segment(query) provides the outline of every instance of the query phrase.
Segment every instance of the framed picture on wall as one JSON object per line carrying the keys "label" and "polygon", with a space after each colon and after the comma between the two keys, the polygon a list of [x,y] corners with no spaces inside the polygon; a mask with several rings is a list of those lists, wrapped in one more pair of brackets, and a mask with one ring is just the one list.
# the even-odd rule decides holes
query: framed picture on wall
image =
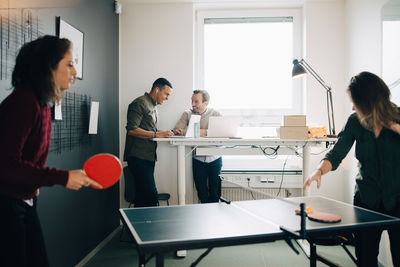
{"label": "framed picture on wall", "polygon": [[73,55],[74,65],[76,69],[77,73],[76,79],[83,79],[83,49],[84,33],[79,30],[63,20],[59,17],[56,17],[56,35],[62,38],[66,38],[72,42],[73,46]]}

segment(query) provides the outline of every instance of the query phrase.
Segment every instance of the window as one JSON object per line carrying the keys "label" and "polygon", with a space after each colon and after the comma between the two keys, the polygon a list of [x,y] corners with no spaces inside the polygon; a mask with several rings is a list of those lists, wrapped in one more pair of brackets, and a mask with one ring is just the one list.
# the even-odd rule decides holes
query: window
{"label": "window", "polygon": [[382,76],[385,81],[391,88],[392,97],[392,101],[398,105],[400,105],[400,71],[399,73],[400,65],[400,52],[398,48],[400,47],[400,19],[389,19],[383,21],[382,32]]}
{"label": "window", "polygon": [[[275,128],[281,124],[283,114],[299,114],[303,113],[301,81],[292,79],[291,74],[293,58],[300,58],[301,31],[300,10],[287,9],[289,10],[197,11],[197,58],[196,87],[206,89],[211,94],[210,105],[220,111],[225,115],[236,115],[242,118],[241,131],[242,135],[258,132],[258,136],[267,135],[276,135]],[[275,127],[267,131],[264,127]]]}
{"label": "window", "polygon": [[383,6],[381,11],[382,23],[382,77],[389,87],[391,91],[392,97],[392,101],[398,105],[400,105],[400,53],[399,49],[400,43],[400,2],[397,0],[388,0]]}
{"label": "window", "polygon": [[[197,11],[196,52],[196,62],[195,87],[205,89],[210,93],[210,105],[226,115],[240,116],[242,120],[238,135],[245,137],[276,136],[276,127],[281,125],[283,114],[303,114],[302,85],[301,79],[292,79],[291,74],[293,58],[301,58],[301,18],[300,9],[265,9],[247,10],[233,10]],[[224,163],[223,170],[240,169],[248,171],[275,170],[283,169],[285,165],[287,169],[302,169],[297,157],[291,157],[290,162],[286,165],[287,156],[277,156],[272,159],[264,156],[223,156]]]}

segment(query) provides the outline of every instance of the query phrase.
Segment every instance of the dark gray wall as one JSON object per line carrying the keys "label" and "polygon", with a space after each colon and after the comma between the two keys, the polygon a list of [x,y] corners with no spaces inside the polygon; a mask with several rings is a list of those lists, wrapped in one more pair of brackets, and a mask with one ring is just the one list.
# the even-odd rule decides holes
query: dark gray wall
{"label": "dark gray wall", "polygon": [[[113,11],[113,0],[76,0],[70,1],[60,0],[23,1],[11,0],[10,6],[32,8],[37,12],[42,30],[45,34],[55,34],[55,16],[60,16],[64,20],[84,32],[84,45],[83,80],[77,80],[75,84],[69,91],[91,96],[93,101],[100,101],[99,114],[98,134],[92,137],[92,143],[85,147],[76,147],[60,154],[50,153],[46,165],[63,169],[77,169],[82,167],[85,160],[96,153],[111,153],[118,156],[119,152],[118,112],[119,108],[118,69],[118,16]],[[78,191],[72,191],[60,186],[41,188],[38,200],[38,208],[45,239],[49,260],[52,267],[73,266],[81,260],[119,225],[118,209],[119,205],[119,183],[106,190],[96,190],[88,188]],[[10,93],[10,80],[1,80],[0,85],[0,102]]]}

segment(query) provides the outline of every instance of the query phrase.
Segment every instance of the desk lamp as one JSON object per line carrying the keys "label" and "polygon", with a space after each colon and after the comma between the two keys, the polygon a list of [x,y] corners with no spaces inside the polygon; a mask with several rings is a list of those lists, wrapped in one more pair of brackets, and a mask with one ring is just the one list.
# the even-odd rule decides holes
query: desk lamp
{"label": "desk lamp", "polygon": [[322,86],[326,91],[327,99],[327,108],[328,118],[329,132],[328,137],[336,137],[335,129],[334,116],[333,107],[332,94],[331,87],[328,85],[326,83],[311,67],[303,58],[299,61],[296,59],[294,59],[293,62],[292,77],[295,78],[295,77],[299,77],[306,74],[307,72],[311,74]]}

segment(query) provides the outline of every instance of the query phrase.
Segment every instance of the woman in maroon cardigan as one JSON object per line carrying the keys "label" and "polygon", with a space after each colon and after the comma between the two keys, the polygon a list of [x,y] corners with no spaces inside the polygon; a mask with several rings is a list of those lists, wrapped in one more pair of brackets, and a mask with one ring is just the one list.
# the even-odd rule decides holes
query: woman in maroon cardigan
{"label": "woman in maroon cardigan", "polygon": [[51,135],[51,117],[50,106],[62,99],[65,92],[74,81],[76,74],[73,61],[70,41],[53,36],[44,36],[23,46],[19,52],[12,75],[12,85],[14,89],[10,95],[0,104],[0,146],[1,150],[0,157],[0,266],[48,266],[47,258],[42,233],[36,210],[36,200],[41,186],[50,186],[58,184],[77,191],[83,186],[93,185],[99,187],[100,185],[86,176],[82,170],[74,170],[68,171],[45,167],[46,160],[48,155]]}

